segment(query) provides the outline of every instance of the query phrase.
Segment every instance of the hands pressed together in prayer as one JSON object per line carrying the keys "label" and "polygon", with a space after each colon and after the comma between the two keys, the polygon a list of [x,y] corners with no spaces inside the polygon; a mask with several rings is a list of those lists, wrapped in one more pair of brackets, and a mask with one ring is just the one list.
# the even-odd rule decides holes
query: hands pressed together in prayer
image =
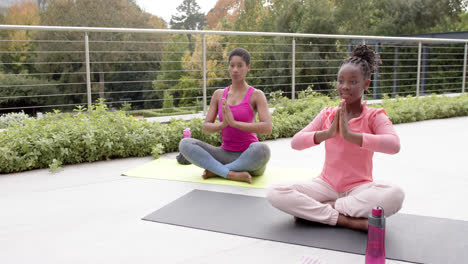
{"label": "hands pressed together in prayer", "polygon": [[352,113],[348,112],[347,109],[345,100],[342,100],[339,105],[335,116],[333,121],[329,129],[327,130],[328,136],[327,138],[332,138],[339,135],[345,140],[351,142],[360,146],[362,146],[362,134],[353,132],[349,129],[348,124],[349,120],[357,116]]}
{"label": "hands pressed together in prayer", "polygon": [[351,132],[350,131],[348,127],[348,122],[351,118],[350,119],[351,116],[347,113],[345,100],[342,100],[339,105],[335,116],[330,128],[329,127],[330,138],[339,135],[341,135],[342,138],[346,139],[347,135]]}
{"label": "hands pressed together in prayer", "polygon": [[227,102],[227,100],[223,98],[222,101],[222,115],[223,119],[222,124],[223,122],[222,128],[224,128],[228,126],[235,127],[235,125],[237,121],[235,120],[231,110],[228,105]]}

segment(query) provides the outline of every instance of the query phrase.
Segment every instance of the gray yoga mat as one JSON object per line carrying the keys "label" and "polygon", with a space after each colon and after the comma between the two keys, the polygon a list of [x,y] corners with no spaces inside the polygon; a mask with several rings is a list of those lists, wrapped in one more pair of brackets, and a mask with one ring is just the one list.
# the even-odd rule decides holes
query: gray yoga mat
{"label": "gray yoga mat", "polygon": [[[359,254],[365,254],[367,234],[363,232],[319,224],[306,221],[294,221],[293,217],[272,207],[265,198],[250,196],[198,190],[194,190],[142,219],[145,220],[187,227],[267,240]],[[397,214],[387,219],[386,238],[386,258],[391,259],[419,263],[465,263],[468,259],[468,222],[448,219],[402,214]]]}

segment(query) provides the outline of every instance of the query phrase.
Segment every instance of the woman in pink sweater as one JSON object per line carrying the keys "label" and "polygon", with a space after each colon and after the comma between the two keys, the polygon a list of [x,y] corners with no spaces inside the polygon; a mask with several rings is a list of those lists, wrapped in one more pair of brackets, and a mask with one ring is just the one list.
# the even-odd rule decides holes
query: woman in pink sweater
{"label": "woman in pink sweater", "polygon": [[291,143],[292,149],[301,150],[315,146],[325,141],[325,160],[322,172],[318,177],[308,181],[286,184],[278,184],[269,187],[267,197],[270,203],[275,207],[298,218],[330,225],[337,225],[354,229],[367,230],[368,225],[367,218],[373,207],[380,205],[385,209],[386,216],[390,216],[400,210],[404,199],[404,193],[401,188],[393,185],[374,182],[372,175],[372,159],[375,151],[391,154],[398,153],[400,148],[399,138],[386,114],[384,109],[367,108],[366,103],[362,101],[363,94],[369,88],[371,76],[376,67],[378,55],[366,45],[356,47],[351,56],[341,63],[338,74],[337,90],[341,99],[339,107],[328,107],[322,110],[309,125],[294,135]]}

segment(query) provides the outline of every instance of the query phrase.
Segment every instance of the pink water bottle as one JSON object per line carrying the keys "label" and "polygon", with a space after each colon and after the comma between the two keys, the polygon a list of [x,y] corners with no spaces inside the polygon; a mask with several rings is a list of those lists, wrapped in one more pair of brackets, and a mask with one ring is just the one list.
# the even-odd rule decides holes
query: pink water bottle
{"label": "pink water bottle", "polygon": [[183,130],[183,137],[186,138],[190,138],[191,136],[191,132],[190,128],[187,128]]}
{"label": "pink water bottle", "polygon": [[[182,154],[183,153],[179,153],[176,157],[176,159],[178,163],[183,165],[187,165],[191,164],[191,162],[185,158]],[[190,128],[187,128],[183,130],[183,137],[186,138],[190,138],[191,136],[191,132]]]}
{"label": "pink water bottle", "polygon": [[368,219],[368,236],[366,252],[365,261],[366,264],[385,264],[385,222],[384,209],[380,206],[375,207],[377,208],[372,208],[372,212]]}

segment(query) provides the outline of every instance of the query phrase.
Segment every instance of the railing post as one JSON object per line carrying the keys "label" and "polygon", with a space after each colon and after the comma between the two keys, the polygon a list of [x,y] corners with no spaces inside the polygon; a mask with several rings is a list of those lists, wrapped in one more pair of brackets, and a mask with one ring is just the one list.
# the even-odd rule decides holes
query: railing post
{"label": "railing post", "polygon": [[421,84],[420,93],[425,94],[426,87],[427,71],[427,67],[429,51],[428,44],[424,44],[423,46],[422,53],[422,58],[421,65],[422,63],[421,70],[422,76],[421,80]]}
{"label": "railing post", "polygon": [[89,33],[85,32],[85,54],[86,74],[86,78],[87,96],[88,110],[90,110],[92,105],[91,89],[90,72],[90,67],[89,48],[88,34]]}
{"label": "railing post", "polygon": [[[379,95],[379,68],[378,64],[375,73],[374,71],[373,86],[373,100],[378,99]],[[375,51],[376,53],[380,53],[380,47],[379,43],[376,43],[375,46]],[[372,76],[371,77],[372,79]]]}
{"label": "railing post", "polygon": [[394,60],[394,72],[393,77],[394,75],[393,86],[393,97],[396,97],[398,92],[398,54],[399,50],[398,46],[395,47]]}
{"label": "railing post", "polygon": [[295,40],[293,37],[292,42],[292,63],[291,67],[292,75],[292,92],[291,99],[294,104],[295,98],[295,60],[296,62],[295,55]]}
{"label": "railing post", "polygon": [[467,60],[468,43],[468,42],[466,43],[465,44],[464,55],[463,72],[462,89],[462,93],[466,92],[465,91],[466,79]]}
{"label": "railing post", "polygon": [[417,70],[417,77],[416,92],[416,96],[419,96],[420,84],[420,80],[421,64],[421,60],[422,46],[422,42],[419,42],[418,49],[418,53]]}
{"label": "railing post", "polygon": [[203,47],[202,51],[203,63],[203,102],[203,114],[205,117],[207,109],[207,90],[206,83],[207,85],[206,74],[206,37],[207,36],[203,35]]}

